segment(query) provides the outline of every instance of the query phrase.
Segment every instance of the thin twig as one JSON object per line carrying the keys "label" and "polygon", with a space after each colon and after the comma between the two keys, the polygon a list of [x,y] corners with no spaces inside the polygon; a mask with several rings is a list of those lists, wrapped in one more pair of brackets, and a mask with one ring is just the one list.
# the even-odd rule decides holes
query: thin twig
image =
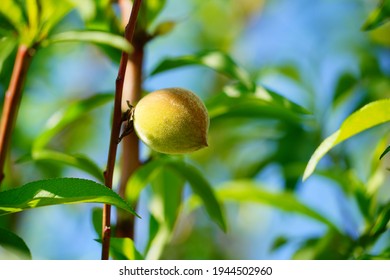
{"label": "thin twig", "polygon": [[18,49],[12,74],[9,87],[6,93],[3,108],[0,124],[0,185],[4,177],[4,167],[6,159],[13,128],[16,120],[18,111],[22,96],[22,92],[28,69],[31,62],[34,50],[22,44]]}
{"label": "thin twig", "polygon": [[[104,174],[105,180],[105,184],[108,188],[112,189],[112,184],[115,162],[118,142],[122,121],[122,111],[121,107],[124,78],[128,59],[128,53],[123,52],[121,57],[116,84],[116,91],[115,95],[113,119],[108,155],[107,166],[106,170]],[[104,205],[103,211],[102,250],[101,260],[108,260],[109,256],[110,239],[111,209],[111,205]],[[136,22],[142,0],[135,0],[134,2],[129,20],[125,30],[125,38],[131,43],[134,34]]]}

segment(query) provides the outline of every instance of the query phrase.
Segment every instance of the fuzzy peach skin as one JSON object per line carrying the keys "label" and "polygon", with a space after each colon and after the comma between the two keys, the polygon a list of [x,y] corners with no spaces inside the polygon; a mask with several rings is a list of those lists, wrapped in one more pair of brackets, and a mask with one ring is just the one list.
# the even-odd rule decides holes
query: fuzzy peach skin
{"label": "fuzzy peach skin", "polygon": [[209,118],[207,110],[205,106],[199,97],[191,91],[180,88],[167,88],[152,92],[143,97],[135,107],[134,116],[134,127],[137,134],[140,139],[151,148],[156,151],[169,154],[178,154],[189,153],[208,146],[207,141],[207,136],[209,125]]}

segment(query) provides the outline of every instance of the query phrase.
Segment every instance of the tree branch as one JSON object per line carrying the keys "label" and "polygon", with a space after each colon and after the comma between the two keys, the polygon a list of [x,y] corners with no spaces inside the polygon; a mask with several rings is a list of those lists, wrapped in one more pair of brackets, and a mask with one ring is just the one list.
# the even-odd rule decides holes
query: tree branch
{"label": "tree branch", "polygon": [[13,70],[9,87],[6,93],[3,108],[0,125],[0,185],[4,177],[4,167],[11,137],[13,128],[16,120],[18,111],[22,96],[22,92],[28,69],[31,62],[34,50],[22,44],[18,49]]}
{"label": "tree branch", "polygon": [[[123,52],[120,62],[117,79],[116,80],[116,89],[114,105],[113,121],[112,125],[106,170],[104,174],[105,180],[105,184],[108,188],[112,188],[112,184],[115,162],[118,143],[122,121],[122,96],[124,80],[128,58],[128,53]],[[102,247],[102,260],[108,260],[109,256],[110,239],[111,231],[110,227],[111,219],[110,220],[111,212],[111,205],[104,205],[103,212]],[[131,43],[134,34],[136,22],[142,0],[134,0],[133,6],[129,20],[125,30],[125,38]]]}
{"label": "tree branch", "polygon": [[[142,74],[144,51],[144,42],[137,42],[137,38],[134,38],[133,42],[134,52],[130,55],[125,76],[125,85],[123,95],[123,101],[129,100],[131,104],[136,104],[141,97],[142,79]],[[139,156],[139,140],[136,134],[134,133],[123,139],[122,144],[121,169],[121,174],[119,186],[119,194],[124,197],[126,190],[128,180],[134,172],[140,165]],[[135,217],[128,215],[122,211],[118,211],[116,229],[116,235],[119,237],[128,237],[134,240],[134,227]],[[138,207],[134,203],[133,208]],[[122,101],[122,108],[124,105]]]}

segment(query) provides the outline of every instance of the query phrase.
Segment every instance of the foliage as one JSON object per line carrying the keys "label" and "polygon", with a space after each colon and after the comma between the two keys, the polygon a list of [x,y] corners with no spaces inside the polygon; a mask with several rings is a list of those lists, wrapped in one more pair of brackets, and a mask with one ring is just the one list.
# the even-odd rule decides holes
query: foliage
{"label": "foliage", "polygon": [[[36,254],[22,238],[23,224],[16,227],[12,219],[19,220],[31,208],[80,203],[105,203],[126,211],[142,234],[135,237],[115,237],[117,225],[113,225],[110,254],[113,259],[134,259],[239,258],[244,246],[245,236],[240,231],[273,228],[266,221],[280,215],[288,220],[300,219],[321,230],[314,232],[301,232],[300,237],[286,236],[286,229],[268,233],[272,241],[265,250],[269,257],[289,247],[295,247],[288,259],[388,259],[390,244],[388,240],[390,213],[387,183],[386,155],[390,150],[387,143],[388,133],[381,130],[390,119],[388,94],[390,90],[389,78],[382,60],[388,58],[388,48],[371,42],[346,49],[360,62],[355,71],[345,70],[335,74],[335,80],[327,101],[323,99],[310,74],[299,66],[287,62],[272,66],[261,64],[250,67],[234,50],[240,34],[263,8],[259,1],[191,1],[195,14],[183,23],[179,17],[163,18],[172,12],[171,1],[145,0],[140,12],[135,37],[136,44],[141,41],[146,44],[145,53],[153,59],[152,52],[168,53],[142,69],[145,75],[142,86],[144,93],[158,89],[168,79],[174,87],[179,82],[175,75],[194,70],[193,83],[206,104],[210,117],[209,148],[183,157],[159,154],[142,145],[141,154],[142,164],[128,180],[123,198],[103,185],[104,179],[102,163],[107,151],[111,107],[114,97],[109,89],[96,85],[111,74],[98,72],[98,60],[117,68],[122,51],[131,53],[134,49],[121,35],[124,31],[117,13],[118,6],[107,0],[85,1],[3,0],[0,9],[0,90],[3,95],[9,83],[17,48],[24,44],[35,51],[13,137],[0,197],[0,245],[8,253],[0,257],[30,259]],[[68,59],[81,53],[86,57],[89,67],[82,75],[93,80],[89,87],[75,85],[74,92],[61,89],[62,78],[47,66],[53,63],[74,64]],[[332,191],[341,213],[339,218],[332,215],[324,200],[318,205],[301,195],[309,188],[316,188],[317,183]],[[389,16],[389,1],[383,0],[368,17],[362,28],[367,31],[385,26]],[[102,212],[100,208],[94,208],[90,218],[96,235],[88,239],[101,242]],[[46,90],[59,92],[50,95],[51,103],[47,103],[37,90],[41,81],[54,84],[55,90],[47,86]],[[169,45],[191,44],[185,52],[160,48],[161,39]],[[266,78],[276,74],[278,80],[293,86],[283,88],[268,84]],[[220,23],[221,19],[233,21],[234,30]],[[304,92],[302,99],[291,93],[297,88]],[[34,107],[37,103],[52,106],[50,110]],[[182,40],[184,35],[191,35],[193,41]],[[215,18],[214,11],[219,11],[221,17]],[[245,209],[258,209],[247,213]]]}

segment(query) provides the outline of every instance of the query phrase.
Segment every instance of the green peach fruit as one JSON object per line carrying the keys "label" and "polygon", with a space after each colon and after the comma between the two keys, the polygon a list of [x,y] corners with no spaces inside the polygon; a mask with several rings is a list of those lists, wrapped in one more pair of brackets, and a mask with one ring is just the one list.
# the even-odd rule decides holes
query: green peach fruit
{"label": "green peach fruit", "polygon": [[161,153],[174,154],[180,154],[192,152],[207,146],[207,134],[209,126],[209,119],[207,110],[199,97],[191,91],[180,88],[165,88],[148,94],[140,100],[135,107],[133,116],[134,128],[139,138],[152,149]]}

